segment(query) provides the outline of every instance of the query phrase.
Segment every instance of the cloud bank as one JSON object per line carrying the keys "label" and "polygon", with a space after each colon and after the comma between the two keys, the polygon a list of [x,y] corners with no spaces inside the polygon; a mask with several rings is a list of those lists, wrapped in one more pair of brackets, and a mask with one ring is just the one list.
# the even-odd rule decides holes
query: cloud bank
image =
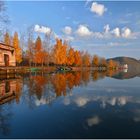
{"label": "cloud bank", "polygon": [[137,38],[137,34],[132,32],[132,30],[130,28],[126,27],[121,28],[117,27],[115,27],[115,28],[111,30],[109,24],[106,25],[102,28],[105,29],[101,32],[92,31],[87,25],[81,25],[83,24],[79,25],[76,31],[75,32],[78,37],[91,38],[91,37],[95,38],[104,39],[119,38],[132,39],[133,39]]}

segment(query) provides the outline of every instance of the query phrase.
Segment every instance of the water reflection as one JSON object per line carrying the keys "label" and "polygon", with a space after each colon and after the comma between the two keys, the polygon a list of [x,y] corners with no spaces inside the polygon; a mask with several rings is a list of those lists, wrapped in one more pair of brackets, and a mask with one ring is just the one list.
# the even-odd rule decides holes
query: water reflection
{"label": "water reflection", "polygon": [[5,108],[1,106],[0,107],[0,133],[2,133],[4,135],[9,135],[10,131],[10,123],[9,122],[12,116],[12,113],[11,113],[9,108]]}
{"label": "water reflection", "polygon": [[[10,128],[10,120],[11,120],[13,115],[11,110],[12,104],[15,100],[17,104],[18,103],[19,103],[21,95],[22,84],[22,80],[19,78],[7,78],[7,76],[5,80],[1,80],[0,81],[0,106],[1,104],[0,109],[0,131],[3,135],[7,135],[6,136],[10,134],[11,129]],[[4,106],[4,104],[5,104],[8,103],[8,106]],[[2,78],[4,79],[4,77]]]}
{"label": "water reflection", "polygon": [[0,105],[1,105],[7,102],[10,102],[15,99],[17,103],[19,102],[21,94],[22,84],[22,80],[20,79],[8,79],[0,81]]}
{"label": "water reflection", "polygon": [[[1,123],[0,132],[0,137],[4,138],[4,135],[9,135],[6,138],[119,138],[119,136],[123,136],[126,138],[128,138],[127,132],[131,137],[135,136],[140,137],[138,130],[134,132],[128,132],[133,128],[139,128],[140,118],[140,98],[139,93],[140,89],[139,84],[140,78],[135,78],[139,75],[132,76],[131,72],[129,78],[129,72],[115,71],[89,71],[84,70],[82,71],[78,71],[66,73],[57,73],[49,74],[40,72],[36,73],[28,73],[23,76],[16,76],[13,78],[3,78],[0,82],[0,125]],[[128,80],[116,80],[119,79],[129,79],[130,77],[136,77]],[[113,137],[109,136],[111,130],[113,135]],[[28,127],[24,125],[29,123],[31,125]],[[106,128],[106,134],[104,134],[104,128]],[[117,136],[116,134],[117,128],[119,130]],[[21,126],[23,130],[19,129],[19,125]],[[57,128],[57,132],[52,131]],[[22,134],[24,129],[25,135]],[[18,110],[22,110],[20,114]],[[125,131],[122,135],[121,131]],[[110,124],[108,127],[108,122]]]}
{"label": "water reflection", "polygon": [[[0,85],[0,104],[3,104],[10,101],[14,99],[16,99],[17,104],[18,103],[21,96],[21,91],[24,85],[26,89],[23,90],[24,94],[26,90],[26,96],[29,96],[30,99],[33,95],[34,98],[34,95],[37,99],[36,103],[37,105],[44,104],[48,103],[48,104],[56,98],[60,96],[65,96],[70,95],[74,87],[86,87],[89,82],[91,81],[95,82],[99,80],[103,79],[106,77],[110,77],[120,79],[125,75],[125,72],[119,71],[110,70],[108,71],[90,71],[82,70],[84,71],[80,71],[65,73],[61,73],[47,74],[40,72],[42,73],[28,73],[27,75],[21,76],[17,78],[12,79],[6,78],[6,80],[1,80]],[[107,90],[107,92],[116,92],[116,90],[114,89],[108,88],[103,90]],[[126,90],[116,89],[123,93]]]}

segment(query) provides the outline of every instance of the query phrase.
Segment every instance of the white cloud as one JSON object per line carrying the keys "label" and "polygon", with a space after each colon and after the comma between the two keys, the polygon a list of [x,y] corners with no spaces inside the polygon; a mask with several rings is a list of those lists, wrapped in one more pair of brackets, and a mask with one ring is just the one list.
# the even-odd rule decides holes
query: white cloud
{"label": "white cloud", "polygon": [[135,39],[139,36],[139,33],[137,32],[132,32],[132,30],[131,29],[127,27],[121,28],[117,27],[111,30],[110,31],[110,27],[108,24],[104,26],[103,38],[110,38],[115,37],[120,38]]}
{"label": "white cloud", "polygon": [[74,40],[74,37],[70,36],[67,36],[66,35],[65,40],[69,42]]}
{"label": "white cloud", "polygon": [[126,27],[122,29],[122,37],[127,38],[129,38],[130,37],[132,32],[131,29],[130,29]]}
{"label": "white cloud", "polygon": [[88,37],[93,35],[93,32],[91,31],[90,30],[87,26],[83,25],[79,25],[79,26],[76,32],[77,35],[83,37]]}
{"label": "white cloud", "polygon": [[70,35],[72,32],[72,28],[69,26],[65,26],[63,30],[63,34],[64,33],[68,35]]}
{"label": "white cloud", "polygon": [[93,12],[100,16],[102,16],[103,15],[106,10],[107,12],[107,8],[104,8],[106,7],[102,4],[98,4],[97,2],[93,2],[91,8],[90,7],[91,12]]}
{"label": "white cloud", "polygon": [[101,120],[98,116],[94,116],[94,117],[87,119],[88,126],[98,125],[101,121]]}
{"label": "white cloud", "polygon": [[93,31],[89,29],[87,25],[79,25],[75,33],[80,37],[91,38],[91,37],[95,38],[104,39],[119,38],[135,39],[139,36],[140,36],[140,33],[136,32],[132,32],[130,28],[126,27],[122,28],[116,27],[113,29],[110,28],[109,24],[106,25],[102,28],[105,29],[101,32],[93,32]]}
{"label": "white cloud", "polygon": [[104,26],[104,31],[105,33],[109,33],[110,29],[110,28],[109,24],[108,24]]}
{"label": "white cloud", "polygon": [[121,35],[120,29],[117,27],[116,28],[112,30],[112,32],[115,36],[116,37],[120,37]]}
{"label": "white cloud", "polygon": [[74,37],[73,36],[69,36],[65,35],[63,36],[62,34],[61,38],[66,41],[69,42],[73,41],[74,39]]}
{"label": "white cloud", "polygon": [[39,26],[37,23],[34,27],[34,31],[36,32],[43,33],[49,35],[50,35],[52,31],[51,28],[43,26]]}

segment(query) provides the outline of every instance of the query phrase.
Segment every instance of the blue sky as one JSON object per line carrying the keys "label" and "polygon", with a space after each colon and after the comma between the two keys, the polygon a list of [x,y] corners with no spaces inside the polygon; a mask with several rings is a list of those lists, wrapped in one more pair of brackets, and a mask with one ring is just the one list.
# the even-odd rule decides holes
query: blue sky
{"label": "blue sky", "polygon": [[41,1],[43,2],[37,1],[22,1],[24,2],[16,1],[6,1],[7,9],[7,13],[11,21],[10,26],[7,27],[11,32],[18,31],[19,33],[27,31],[27,28],[32,25],[34,29],[35,34],[43,36],[45,33],[49,34],[51,29],[52,37],[60,37],[69,41],[72,46],[76,49],[81,50],[87,50],[91,54],[96,54],[100,56],[108,58],[110,57],[123,56],[127,56],[134,57],[140,59],[140,24],[140,2],[125,2],[97,1],[98,2],[92,1]]}

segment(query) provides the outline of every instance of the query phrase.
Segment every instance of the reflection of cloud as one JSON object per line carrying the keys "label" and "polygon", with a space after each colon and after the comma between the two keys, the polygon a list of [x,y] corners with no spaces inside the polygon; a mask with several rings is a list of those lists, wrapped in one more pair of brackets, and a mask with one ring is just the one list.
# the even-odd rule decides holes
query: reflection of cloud
{"label": "reflection of cloud", "polygon": [[122,106],[126,104],[127,102],[127,100],[128,102],[130,98],[123,96],[124,97],[119,97],[118,100],[118,104]]}
{"label": "reflection of cloud", "polygon": [[39,101],[38,98],[35,102],[36,106],[38,106],[46,104],[46,99],[45,98],[41,98]]}
{"label": "reflection of cloud", "polygon": [[78,107],[82,107],[86,105],[87,103],[92,102],[99,102],[102,107],[104,108],[108,105],[114,106],[118,105],[119,106],[123,106],[127,104],[129,102],[137,102],[138,104],[138,100],[134,100],[132,96],[115,96],[109,97],[111,96],[106,96],[100,95],[102,96],[94,95],[90,95],[86,94],[88,95],[74,96],[74,95],[70,98],[65,98],[63,102],[65,104],[63,105],[68,105],[72,103],[75,103]]}
{"label": "reflection of cloud", "polygon": [[110,103],[109,104],[113,106],[116,105],[116,98],[114,97],[106,102]]}
{"label": "reflection of cloud", "polygon": [[135,119],[132,119],[136,122],[140,122],[140,116],[138,117],[139,116],[133,118]]}
{"label": "reflection of cloud", "polygon": [[68,98],[64,98],[64,105],[69,105],[70,103],[70,99]]}
{"label": "reflection of cloud", "polygon": [[94,117],[87,119],[88,126],[98,125],[101,121],[101,120],[98,116],[94,116]]}
{"label": "reflection of cloud", "polygon": [[85,97],[79,97],[75,99],[75,103],[80,107],[81,107],[87,104],[89,102],[87,101],[91,101],[87,98]]}
{"label": "reflection of cloud", "polygon": [[133,110],[134,114],[134,116],[133,120],[136,122],[140,122],[140,109],[135,109],[137,110]]}
{"label": "reflection of cloud", "polygon": [[124,93],[128,91],[124,89],[117,89],[113,88],[115,89],[111,88],[105,88],[104,90],[109,93],[116,92],[123,92]]}

